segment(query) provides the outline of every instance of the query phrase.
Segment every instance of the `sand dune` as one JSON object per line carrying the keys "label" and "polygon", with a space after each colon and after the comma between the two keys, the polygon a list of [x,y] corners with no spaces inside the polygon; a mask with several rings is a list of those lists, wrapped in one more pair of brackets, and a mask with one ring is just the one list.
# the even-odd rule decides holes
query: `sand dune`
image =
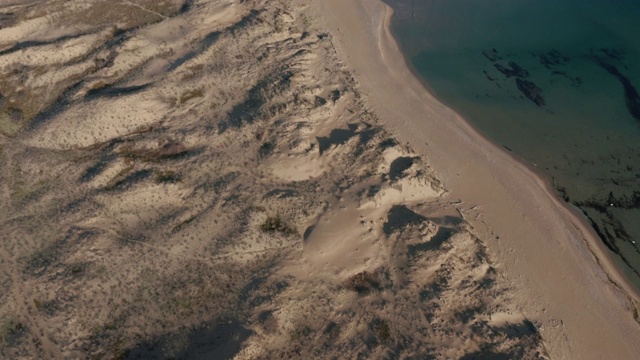
{"label": "sand dune", "polygon": [[[442,358],[547,358],[576,323],[544,314],[546,303],[522,302],[521,275],[508,262],[519,260],[496,245],[489,203],[467,201],[451,174],[460,172],[466,184],[474,181],[461,159],[447,167],[442,153],[426,151],[418,143],[404,144],[390,130],[386,108],[369,86],[375,79],[344,50],[351,38],[341,36],[331,21],[315,16],[321,4],[294,1],[240,0],[146,1],[15,1],[0,6],[0,304],[0,355],[4,358],[124,358]],[[392,102],[388,108],[407,122],[414,113],[397,110]],[[335,10],[349,14],[357,2],[344,3]],[[430,115],[443,111],[443,106],[428,101]],[[495,188],[482,183],[468,187],[499,193]],[[621,294],[617,306],[630,306]],[[455,140],[481,143],[475,137]],[[550,286],[564,286],[559,279]]]}
{"label": "sand dune", "polygon": [[456,208],[484,241],[513,285],[512,294],[517,305],[529,319],[536,319],[542,328],[541,335],[552,358],[635,358],[639,352],[638,296],[612,264],[595,233],[580,215],[560,201],[546,181],[536,172],[481,136],[456,114],[437,101],[413,75],[406,65],[387,27],[392,12],[380,2],[349,1],[317,2],[317,12],[325,14],[325,26],[336,34],[334,44],[360,83],[362,91],[368,94],[367,104],[381,117],[382,123],[400,139],[413,145],[416,152],[427,156],[437,177],[445,184],[450,199],[459,199]]}

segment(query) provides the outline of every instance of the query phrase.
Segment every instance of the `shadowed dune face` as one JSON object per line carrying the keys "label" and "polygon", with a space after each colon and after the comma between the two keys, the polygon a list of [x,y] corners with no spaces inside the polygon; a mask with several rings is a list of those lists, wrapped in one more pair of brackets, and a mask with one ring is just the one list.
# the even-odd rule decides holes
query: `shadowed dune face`
{"label": "shadowed dune face", "polygon": [[518,313],[509,303],[508,288],[481,242],[448,205],[441,183],[431,175],[427,162],[393,140],[365,106],[357,84],[336,57],[330,34],[321,33],[296,1],[80,1],[16,1],[0,4],[0,315],[0,358],[135,358],[428,357],[442,358],[490,354],[530,358],[545,351],[539,336]]}

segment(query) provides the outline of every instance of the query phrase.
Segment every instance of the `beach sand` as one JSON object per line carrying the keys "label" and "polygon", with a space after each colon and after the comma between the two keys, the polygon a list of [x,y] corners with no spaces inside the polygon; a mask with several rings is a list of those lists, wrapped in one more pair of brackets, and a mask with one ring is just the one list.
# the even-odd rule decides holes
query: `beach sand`
{"label": "beach sand", "polygon": [[448,197],[462,201],[458,208],[465,218],[481,235],[514,286],[517,302],[525,315],[538,320],[544,325],[543,338],[552,358],[635,358],[640,352],[637,294],[615,269],[595,233],[575,210],[570,209],[553,194],[548,182],[535,171],[477,133],[458,115],[438,102],[414,76],[402,56],[389,30],[389,22],[393,11],[379,1],[348,1],[328,0],[316,4],[335,37],[336,47],[361,84],[371,106],[381,117],[383,124],[425,156],[449,192]]}
{"label": "beach sand", "polygon": [[434,99],[411,73],[387,30],[391,11],[376,1],[297,0],[44,1],[14,0],[0,7],[0,357],[13,359],[370,358],[524,358],[633,358],[640,348],[635,298],[604,256],[590,228],[552,194],[542,177],[474,131],[465,121]]}

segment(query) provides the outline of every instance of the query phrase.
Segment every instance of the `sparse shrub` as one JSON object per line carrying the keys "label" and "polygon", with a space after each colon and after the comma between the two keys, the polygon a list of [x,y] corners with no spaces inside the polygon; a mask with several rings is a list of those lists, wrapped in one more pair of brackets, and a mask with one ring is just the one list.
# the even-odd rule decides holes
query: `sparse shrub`
{"label": "sparse shrub", "polygon": [[33,302],[35,307],[38,311],[42,312],[45,314],[50,316],[55,314],[58,309],[59,304],[57,300],[41,301],[41,300],[37,298],[33,298]]}
{"label": "sparse shrub", "polygon": [[134,168],[135,166],[132,164],[127,166],[121,170],[110,180],[108,184],[105,185],[104,189],[107,190],[112,190],[116,188],[122,181],[125,178],[129,175]]}
{"label": "sparse shrub", "polygon": [[380,289],[380,284],[376,275],[366,271],[364,271],[353,276],[347,280],[346,287],[360,294],[365,294],[371,291]]}
{"label": "sparse shrub", "polygon": [[192,90],[189,90],[182,94],[179,100],[179,104],[183,104],[187,102],[192,99],[205,96],[202,90],[203,89],[196,89]]}
{"label": "sparse shrub", "polygon": [[19,340],[22,335],[26,333],[26,327],[18,320],[14,318],[10,318],[4,320],[0,325],[0,343],[8,344],[11,345]]}
{"label": "sparse shrub", "polygon": [[390,148],[394,146],[398,145],[398,143],[395,139],[391,138],[387,138],[389,139],[386,139],[381,142],[380,142],[379,146],[381,149],[385,149]]}
{"label": "sparse shrub", "polygon": [[279,215],[269,216],[261,226],[262,231],[267,232],[277,232],[289,235],[295,234],[295,230],[285,223]]}
{"label": "sparse shrub", "polygon": [[327,100],[324,98],[319,96],[315,96],[315,100],[314,103],[315,107],[317,107],[324,106],[326,103],[327,105]]}
{"label": "sparse shrub", "polygon": [[182,230],[183,229],[195,220],[198,216],[198,214],[194,214],[196,215],[193,215],[179,223],[172,229],[172,232],[177,232]]}
{"label": "sparse shrub", "polygon": [[300,341],[301,340],[305,338],[308,338],[313,332],[313,331],[308,325],[302,324],[297,324],[292,331],[291,336],[292,339]]}
{"label": "sparse shrub", "polygon": [[40,276],[46,271],[48,267],[56,263],[57,259],[57,254],[54,245],[50,245],[35,251],[31,255],[26,257],[24,272],[32,276]]}
{"label": "sparse shrub", "polygon": [[330,95],[330,99],[335,103],[336,102],[340,99],[341,95],[341,94],[340,90],[336,90],[338,89],[331,91]]}
{"label": "sparse shrub", "polygon": [[262,158],[267,156],[271,154],[273,151],[275,147],[275,144],[271,142],[266,142],[262,144],[259,150],[259,157]]}
{"label": "sparse shrub", "polygon": [[334,339],[338,337],[340,333],[340,327],[336,322],[332,321],[328,323],[323,332],[323,335],[327,336],[330,339]]}
{"label": "sparse shrub", "polygon": [[379,319],[373,322],[373,330],[378,341],[379,342],[385,342],[391,338],[391,330],[389,325],[383,320]]}
{"label": "sparse shrub", "polygon": [[67,266],[65,268],[62,273],[66,276],[70,278],[78,278],[82,276],[86,271],[88,269],[89,265],[88,263],[81,262],[79,263],[74,263]]}
{"label": "sparse shrub", "polygon": [[181,179],[180,175],[176,173],[173,171],[156,171],[155,174],[155,178],[157,183],[175,183],[180,181]]}
{"label": "sparse shrub", "polygon": [[155,162],[163,160],[172,159],[185,155],[189,152],[189,149],[180,143],[174,142],[168,142],[158,148],[150,149],[137,149],[130,146],[124,146],[117,152],[122,156],[129,159],[135,160],[137,159],[148,162]]}

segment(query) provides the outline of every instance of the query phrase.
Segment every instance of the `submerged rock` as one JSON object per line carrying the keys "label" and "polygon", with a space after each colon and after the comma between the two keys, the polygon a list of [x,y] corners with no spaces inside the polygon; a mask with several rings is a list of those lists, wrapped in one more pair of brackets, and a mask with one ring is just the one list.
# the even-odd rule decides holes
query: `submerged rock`
{"label": "submerged rock", "polygon": [[496,69],[502,73],[508,78],[512,77],[525,78],[529,76],[529,72],[525,69],[513,61],[508,62],[508,68],[500,64],[495,64]]}
{"label": "submerged rock", "polygon": [[534,83],[530,81],[517,78],[516,83],[519,90],[529,99],[534,102],[537,106],[541,107],[545,105],[545,100],[542,94],[542,89],[540,88]]}
{"label": "submerged rock", "polygon": [[558,50],[553,49],[547,53],[540,54],[540,63],[550,70],[552,66],[562,65],[570,61],[570,58],[561,54]]}
{"label": "submerged rock", "polygon": [[602,48],[598,50],[605,55],[610,59],[614,61],[621,61],[624,59],[624,55],[622,51],[617,49],[612,49]]}
{"label": "submerged rock", "polygon": [[498,53],[496,49],[492,49],[490,50],[483,50],[482,53],[487,59],[493,62],[503,59],[498,55]]}
{"label": "submerged rock", "polygon": [[[640,120],[640,95],[635,87],[631,82],[629,78],[622,74],[616,66],[608,62],[603,57],[597,56],[592,57],[596,63],[619,81],[622,85],[624,89],[625,102],[629,112],[635,119]],[[614,55],[606,54],[610,57]],[[617,57],[620,54],[615,53]]]}

